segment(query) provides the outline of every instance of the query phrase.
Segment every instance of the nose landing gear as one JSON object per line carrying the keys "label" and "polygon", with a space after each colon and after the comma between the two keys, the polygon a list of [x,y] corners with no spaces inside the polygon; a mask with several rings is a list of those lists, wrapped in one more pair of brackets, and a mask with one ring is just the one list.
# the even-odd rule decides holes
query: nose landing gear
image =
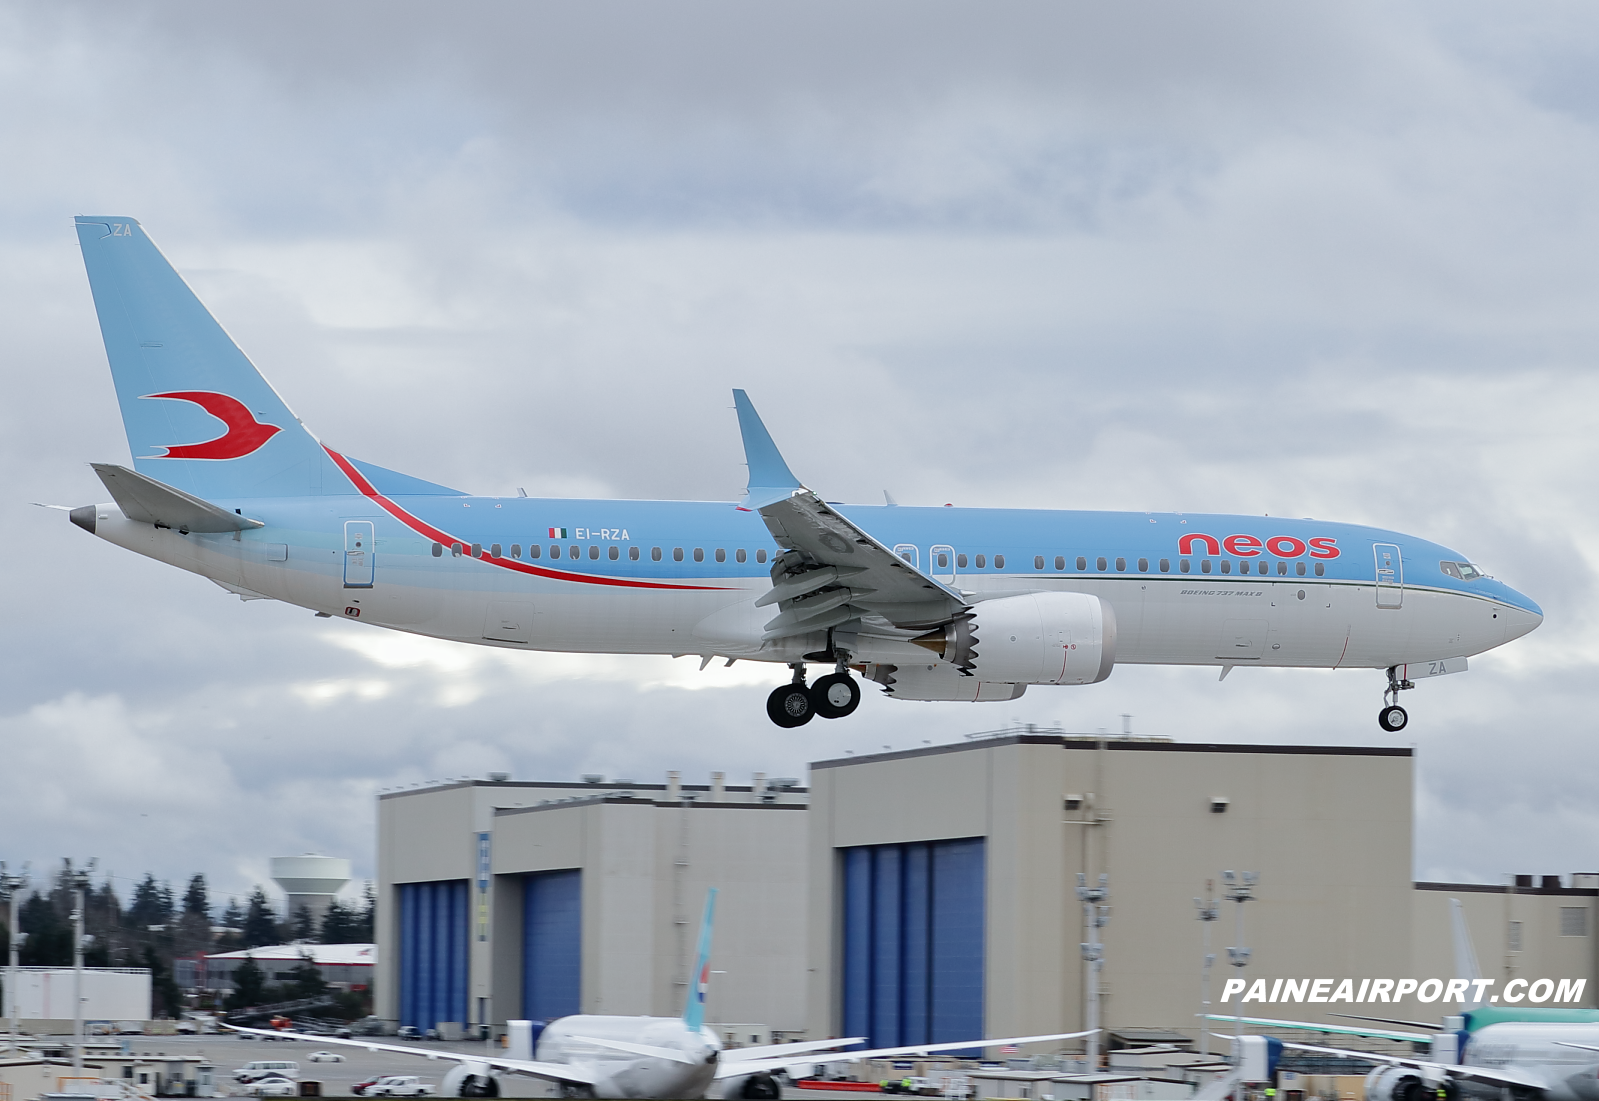
{"label": "nose landing gear", "polygon": [[792,728],[803,725],[818,715],[828,719],[845,717],[858,708],[862,695],[858,682],[847,673],[847,664],[841,659],[834,673],[822,677],[809,687],[805,684],[805,668],[802,662],[791,664],[794,674],[791,682],[776,689],[767,698],[767,711],[770,719],[779,727]]}
{"label": "nose landing gear", "polygon": [[1397,732],[1404,729],[1408,723],[1408,711],[1398,704],[1398,693],[1415,687],[1412,681],[1399,679],[1396,665],[1387,668],[1388,687],[1384,691],[1384,706],[1379,710],[1378,721],[1382,729],[1389,732]]}

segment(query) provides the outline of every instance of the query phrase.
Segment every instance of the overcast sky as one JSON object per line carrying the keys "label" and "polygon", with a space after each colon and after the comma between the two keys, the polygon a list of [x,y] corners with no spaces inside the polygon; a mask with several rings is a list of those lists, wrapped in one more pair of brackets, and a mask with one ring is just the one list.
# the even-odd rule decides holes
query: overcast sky
{"label": "overcast sky", "polygon": [[[823,757],[944,742],[1018,721],[1167,735],[1184,740],[1417,746],[1417,877],[1471,880],[1596,869],[1595,578],[1599,319],[1599,10],[1584,4],[823,3],[0,4],[0,324],[5,328],[0,565],[0,859],[97,858],[122,880],[207,873],[223,897],[264,881],[270,856],[311,851],[348,856],[371,876],[376,790],[495,769],[530,778],[790,775]],[[1380,673],[1121,668],[1093,688],[1034,689],[1008,705],[913,704],[869,696],[852,720],[777,731],[762,707],[781,670],[658,659],[515,654],[415,639],[254,601],[95,540],[29,501],[81,504],[105,497],[87,462],[129,460],[71,220],[75,213],[136,216],[302,418],[338,450],[477,493],[735,500],[745,473],[728,388],[747,387],[797,474],[832,500],[943,504],[1281,513],[1377,524],[1446,542],[1543,604],[1548,619],[1535,634],[1407,695],[1409,731],[1379,731]]]}

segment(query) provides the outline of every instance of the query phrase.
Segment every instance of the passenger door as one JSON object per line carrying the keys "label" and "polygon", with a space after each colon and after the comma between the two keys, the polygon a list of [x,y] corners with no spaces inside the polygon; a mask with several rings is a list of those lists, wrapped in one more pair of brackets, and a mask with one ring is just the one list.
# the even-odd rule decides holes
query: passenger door
{"label": "passenger door", "polygon": [[1399,546],[1392,544],[1378,543],[1373,546],[1375,562],[1376,604],[1378,608],[1401,608],[1403,593],[1402,560]]}
{"label": "passenger door", "polygon": [[893,549],[893,553],[914,567],[919,568],[918,557],[918,548],[912,544],[898,544]]}
{"label": "passenger door", "polygon": [[374,557],[375,526],[372,521],[353,520],[345,522],[344,588],[372,588],[374,581]]}
{"label": "passenger door", "polygon": [[944,545],[934,545],[929,550],[929,566],[928,573],[936,580],[947,585],[954,586],[956,577],[955,553],[952,547]]}

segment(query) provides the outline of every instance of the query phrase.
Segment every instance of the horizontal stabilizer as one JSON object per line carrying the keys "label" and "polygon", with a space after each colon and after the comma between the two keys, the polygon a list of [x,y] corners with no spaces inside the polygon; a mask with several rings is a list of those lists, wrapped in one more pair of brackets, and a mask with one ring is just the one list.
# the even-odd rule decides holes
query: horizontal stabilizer
{"label": "horizontal stabilizer", "polygon": [[234,513],[120,465],[95,463],[91,465],[127,519],[185,532],[211,533],[246,530],[265,526],[263,522]]}

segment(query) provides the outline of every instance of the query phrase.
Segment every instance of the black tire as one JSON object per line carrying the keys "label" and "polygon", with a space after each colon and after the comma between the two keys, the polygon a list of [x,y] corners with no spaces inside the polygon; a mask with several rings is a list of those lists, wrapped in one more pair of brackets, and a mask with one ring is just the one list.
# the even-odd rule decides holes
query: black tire
{"label": "black tire", "polygon": [[779,727],[790,728],[801,726],[810,721],[816,713],[809,689],[803,683],[789,683],[776,689],[768,697],[767,710],[770,720]]}
{"label": "black tire", "polygon": [[1382,708],[1379,712],[1378,721],[1382,729],[1389,732],[1398,732],[1404,729],[1408,723],[1408,713],[1403,707],[1396,705],[1390,705]]}
{"label": "black tire", "polygon": [[759,1073],[750,1076],[746,1081],[740,1092],[740,1097],[746,1099],[776,1099],[781,1097],[781,1091],[771,1074]]}
{"label": "black tire", "polygon": [[848,716],[858,707],[862,694],[858,683],[847,674],[834,673],[818,679],[810,688],[814,709],[822,718],[833,719]]}

